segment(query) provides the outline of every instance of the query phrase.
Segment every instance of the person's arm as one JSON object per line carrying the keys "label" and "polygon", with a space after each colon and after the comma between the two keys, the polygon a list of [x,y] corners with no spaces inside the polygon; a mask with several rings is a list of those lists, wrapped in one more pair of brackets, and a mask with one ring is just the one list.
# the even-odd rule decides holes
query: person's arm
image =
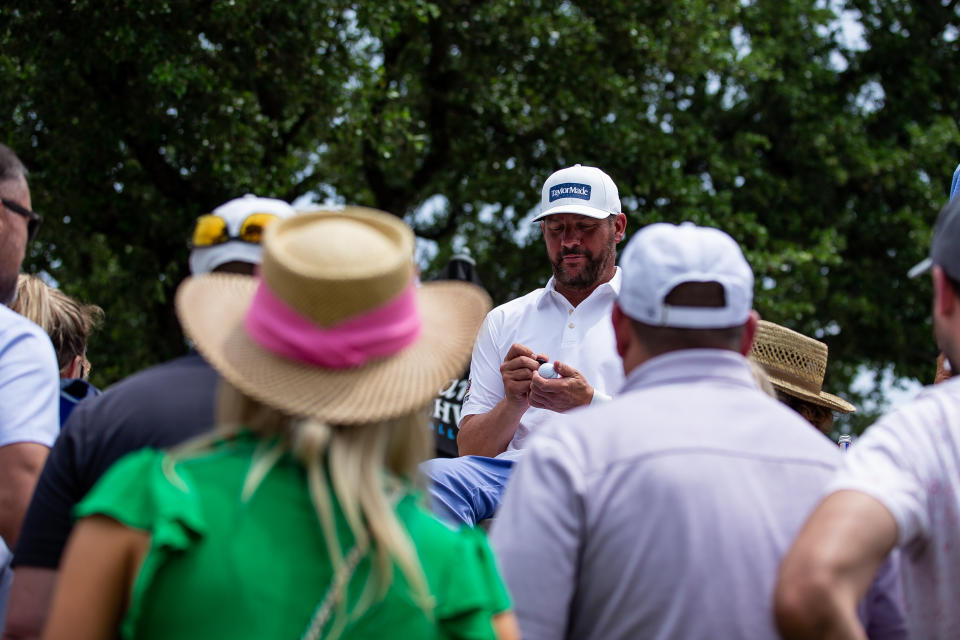
{"label": "person's arm", "polygon": [[66,550],[48,621],[42,637],[46,640],[108,640],[116,637],[120,621],[128,605],[127,596],[149,546],[150,537],[147,532],[129,528],[110,518],[103,516],[91,516],[81,520],[75,528]]}
{"label": "person's arm", "polygon": [[511,612],[504,612],[493,616],[492,621],[497,640],[520,640],[520,636],[518,624],[515,615]]}
{"label": "person's arm", "polygon": [[20,528],[38,478],[49,451],[47,446],[33,442],[20,442],[0,447],[0,536],[12,550],[19,536]]}
{"label": "person's arm", "polygon": [[[539,366],[534,352],[523,344],[513,344],[499,368],[499,375],[480,368],[481,362],[475,349],[473,362],[478,363],[477,367],[471,371],[471,386],[482,376],[492,377],[498,375],[502,382],[503,396],[488,412],[464,415],[460,422],[457,442],[460,455],[477,455],[491,457],[498,455],[506,449],[529,405],[530,384],[533,374]],[[482,345],[478,337],[478,348]]]}
{"label": "person's arm", "polygon": [[50,339],[38,326],[18,317],[14,336],[0,348],[0,360],[5,364],[0,369],[0,533],[10,550],[14,548],[25,512],[48,451],[56,439],[59,431],[59,374],[56,357]]}
{"label": "person's arm", "polygon": [[33,567],[18,567],[15,572],[14,580],[9,596],[5,628],[3,632],[2,640],[36,640],[40,637],[52,597],[58,571],[52,569]]}
{"label": "person's arm", "polygon": [[858,491],[842,490],[828,496],[814,511],[802,529],[782,562],[774,597],[774,606],[777,626],[784,639],[865,639],[866,635],[857,617],[856,606],[866,593],[879,567],[897,543],[898,529],[896,521],[888,509],[876,499]]}
{"label": "person's arm", "polygon": [[71,416],[51,450],[38,481],[20,531],[19,539],[14,551],[15,574],[9,597],[3,640],[35,640],[40,637],[48,614],[61,557],[74,523],[72,512],[78,501],[87,491],[77,472],[76,453],[81,450],[79,434],[85,432],[87,408],[81,405]]}

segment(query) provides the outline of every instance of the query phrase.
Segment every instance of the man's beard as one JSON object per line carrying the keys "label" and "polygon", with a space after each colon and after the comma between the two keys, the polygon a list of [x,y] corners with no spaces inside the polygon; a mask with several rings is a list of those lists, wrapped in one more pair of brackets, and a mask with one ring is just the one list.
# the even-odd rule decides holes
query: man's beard
{"label": "man's beard", "polygon": [[[593,253],[584,249],[561,250],[558,260],[552,262],[552,267],[555,280],[564,286],[575,289],[586,289],[596,286],[600,277],[605,271],[613,255],[613,247],[611,246],[599,257],[594,257]],[[563,258],[570,255],[581,255],[585,257],[586,262],[575,275],[567,276],[563,266]]]}

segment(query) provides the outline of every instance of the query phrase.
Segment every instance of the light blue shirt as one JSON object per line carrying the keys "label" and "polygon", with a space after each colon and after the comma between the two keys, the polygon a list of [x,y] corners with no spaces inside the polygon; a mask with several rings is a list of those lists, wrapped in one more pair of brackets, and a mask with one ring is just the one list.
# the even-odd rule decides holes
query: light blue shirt
{"label": "light blue shirt", "polygon": [[840,462],[840,451],[795,412],[758,390],[745,359],[737,353],[717,350],[683,350],[655,357],[629,373],[623,388],[611,402],[560,415],[542,427],[515,468],[490,537],[514,601],[524,639],[614,639],[778,638],[773,622],[772,593],[780,560]]}
{"label": "light blue shirt", "polygon": [[58,363],[50,339],[41,328],[26,318],[0,304],[0,447],[23,442],[36,443],[51,447],[59,432],[59,405],[60,383]]}

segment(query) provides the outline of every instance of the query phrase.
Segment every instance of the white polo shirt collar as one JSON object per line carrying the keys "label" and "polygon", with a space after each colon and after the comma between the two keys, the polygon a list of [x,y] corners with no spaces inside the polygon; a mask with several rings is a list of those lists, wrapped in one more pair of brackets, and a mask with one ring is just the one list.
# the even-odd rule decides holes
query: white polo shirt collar
{"label": "white polo shirt collar", "polygon": [[[614,276],[608,281],[600,285],[584,300],[582,304],[594,298],[604,298],[611,295],[615,298],[619,295],[621,286],[622,276],[621,268],[616,265]],[[555,277],[551,276],[546,285],[542,290],[537,301],[537,307],[541,309],[547,304],[551,302],[562,305],[565,308],[573,307],[562,293],[558,292],[555,287]]]}
{"label": "white polo shirt collar", "polygon": [[705,380],[721,381],[747,387],[757,388],[756,383],[745,357],[736,352],[720,349],[685,349],[666,353],[652,358],[634,369],[626,378],[622,388],[623,392],[667,384],[690,383]]}

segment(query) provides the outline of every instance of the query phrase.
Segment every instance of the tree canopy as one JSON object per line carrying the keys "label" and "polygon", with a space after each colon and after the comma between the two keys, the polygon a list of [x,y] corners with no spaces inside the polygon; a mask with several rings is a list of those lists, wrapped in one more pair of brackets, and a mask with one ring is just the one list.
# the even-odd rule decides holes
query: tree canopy
{"label": "tree canopy", "polygon": [[632,231],[649,222],[690,220],[723,228],[740,241],[757,275],[756,306],[764,317],[826,341],[831,349],[827,388],[842,395],[863,368],[932,381],[936,351],[929,323],[930,284],[904,275],[927,251],[931,228],[960,155],[957,0],[677,0],[671,2],[496,0],[396,0],[380,3],[294,0],[10,1],[0,10],[0,104],[6,141],[30,167],[34,206],[46,220],[24,268],[49,273],[67,293],[105,307],[107,323],[90,345],[97,383],[103,385],[185,349],[172,309],[172,293],[187,271],[186,237],[196,216],[242,193],[373,206],[403,217],[437,249],[425,273],[438,269],[455,249],[470,246],[486,285],[498,303],[543,284],[549,273],[537,227],[528,223],[544,179],[555,169],[578,162],[603,167],[617,182]]}

